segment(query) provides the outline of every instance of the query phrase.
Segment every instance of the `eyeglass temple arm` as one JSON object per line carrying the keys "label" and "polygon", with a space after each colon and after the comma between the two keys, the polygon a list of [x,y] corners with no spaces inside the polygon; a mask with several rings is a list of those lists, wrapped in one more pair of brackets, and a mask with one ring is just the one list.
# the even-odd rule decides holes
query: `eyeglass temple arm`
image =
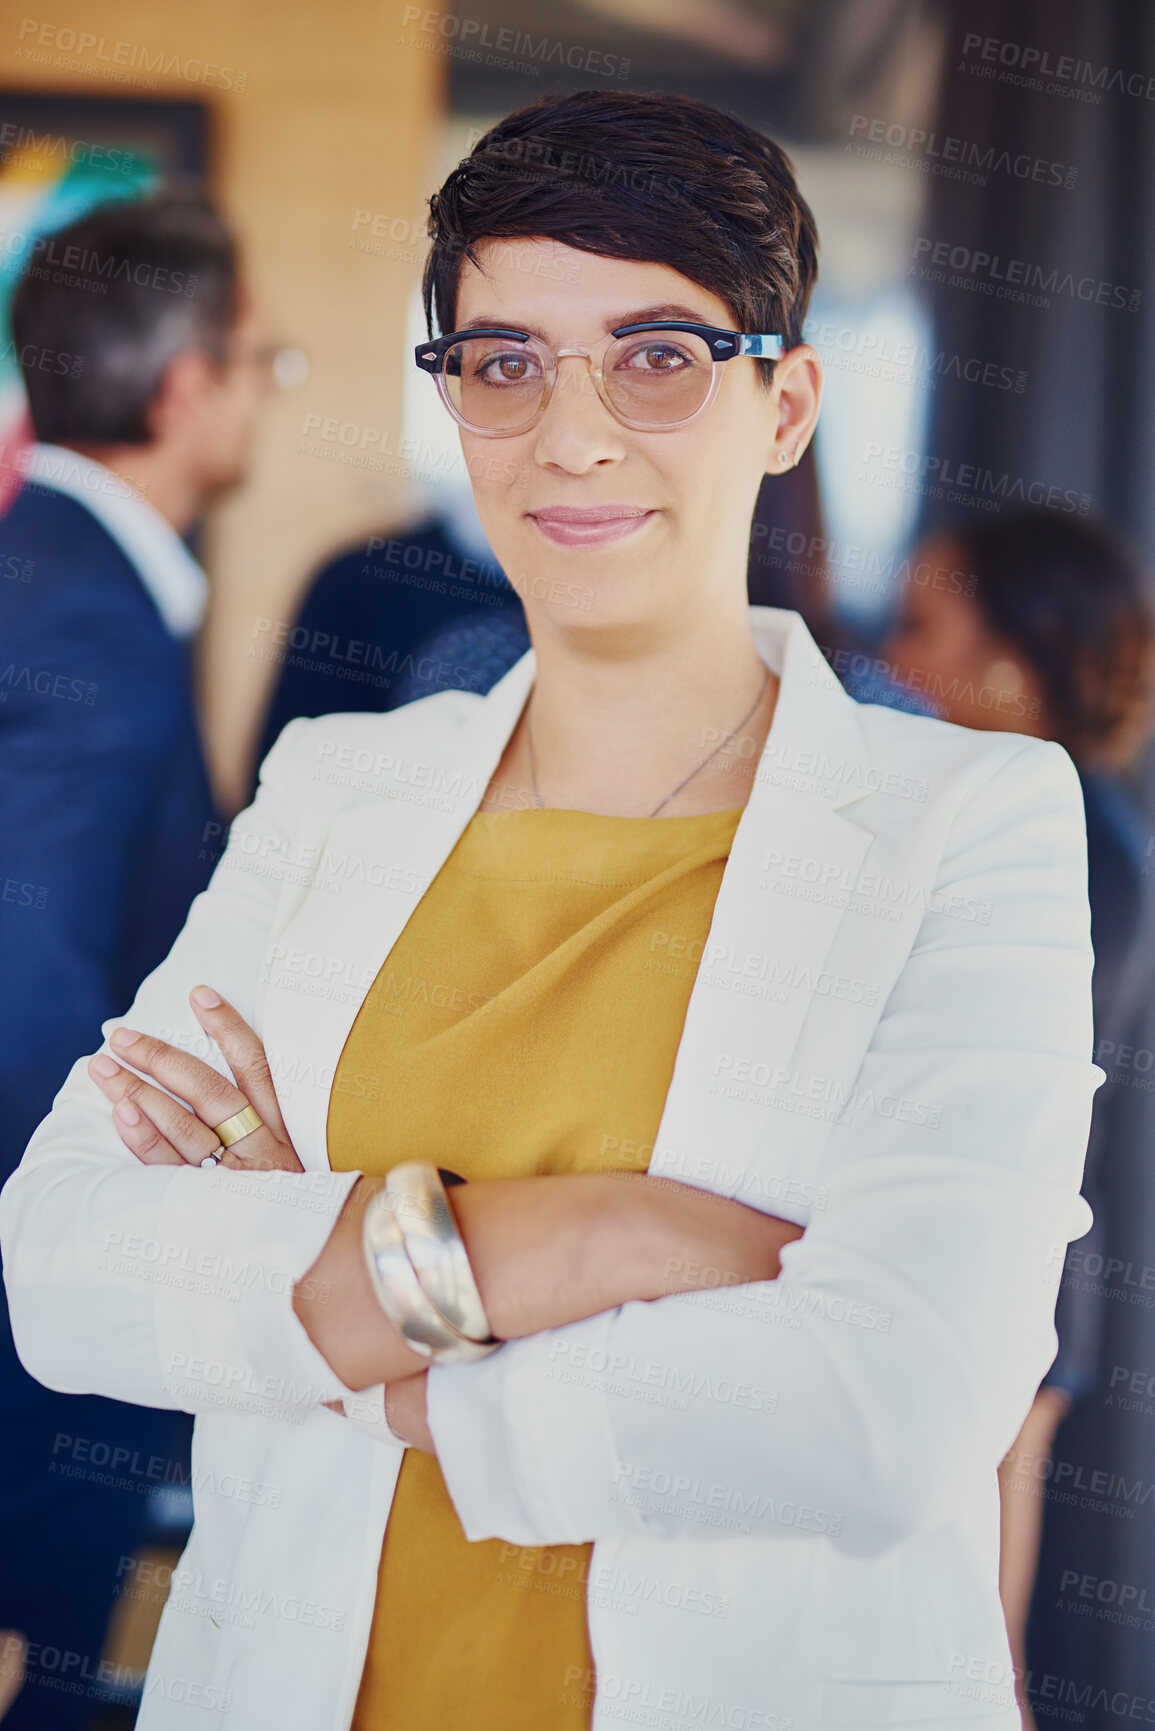
{"label": "eyeglass temple arm", "polygon": [[779,359],[785,351],[785,341],[780,335],[768,334],[745,334],[740,337],[738,354],[764,359]]}

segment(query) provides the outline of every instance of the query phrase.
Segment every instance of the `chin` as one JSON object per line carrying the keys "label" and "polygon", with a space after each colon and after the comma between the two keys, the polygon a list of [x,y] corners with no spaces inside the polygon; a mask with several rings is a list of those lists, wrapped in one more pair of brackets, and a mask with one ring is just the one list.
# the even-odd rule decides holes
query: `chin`
{"label": "chin", "polygon": [[643,556],[633,537],[604,547],[562,548],[548,546],[532,527],[506,555],[492,536],[495,555],[521,600],[529,618],[578,636],[637,629],[650,632],[671,606],[669,548],[663,548],[663,557],[656,557],[652,545]]}
{"label": "chin", "polygon": [[600,581],[591,574],[587,579],[576,573],[540,572],[525,584],[516,584],[530,622],[548,623],[549,628],[575,638],[616,637],[625,640],[637,638],[643,641],[657,632],[662,618],[668,614],[669,598],[658,583],[650,584],[636,573],[622,573],[619,582],[607,581],[603,571]]}

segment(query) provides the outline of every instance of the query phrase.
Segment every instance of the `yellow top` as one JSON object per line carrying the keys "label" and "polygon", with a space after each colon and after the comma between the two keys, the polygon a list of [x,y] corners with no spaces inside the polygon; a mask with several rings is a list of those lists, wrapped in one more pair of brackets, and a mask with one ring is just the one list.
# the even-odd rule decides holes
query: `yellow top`
{"label": "yellow top", "polygon": [[[687,1004],[741,809],[678,818],[634,819],[555,809],[476,813],[419,904],[369,990],[341,1055],[329,1103],[328,1146],[333,1168],[379,1175],[406,1159],[450,1167],[468,1180],[598,1170],[645,1169],[664,1105]],[[382,1550],[374,1616],[353,1731],[586,1731],[590,1717],[593,1675],[585,1612],[589,1544],[532,1548],[466,1540],[434,1457],[410,1449],[405,1456]]]}

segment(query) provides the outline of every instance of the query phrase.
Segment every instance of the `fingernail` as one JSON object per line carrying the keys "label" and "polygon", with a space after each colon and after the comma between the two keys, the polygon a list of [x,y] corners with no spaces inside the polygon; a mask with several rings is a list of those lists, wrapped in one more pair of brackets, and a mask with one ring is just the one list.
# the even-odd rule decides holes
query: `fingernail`
{"label": "fingernail", "polygon": [[132,1046],[141,1037],[137,1032],[128,1028],[119,1028],[112,1034],[110,1042],[114,1047],[123,1050]]}
{"label": "fingernail", "polygon": [[120,1067],[106,1054],[100,1054],[91,1060],[89,1066],[90,1073],[106,1078],[110,1078],[119,1073]]}
{"label": "fingernail", "polygon": [[191,996],[193,1001],[200,1007],[207,1010],[219,1007],[222,1002],[221,997],[211,988],[205,985],[200,985],[193,990]]}
{"label": "fingernail", "polygon": [[130,1127],[140,1122],[140,1113],[129,1101],[121,1101],[114,1108],[114,1115]]}

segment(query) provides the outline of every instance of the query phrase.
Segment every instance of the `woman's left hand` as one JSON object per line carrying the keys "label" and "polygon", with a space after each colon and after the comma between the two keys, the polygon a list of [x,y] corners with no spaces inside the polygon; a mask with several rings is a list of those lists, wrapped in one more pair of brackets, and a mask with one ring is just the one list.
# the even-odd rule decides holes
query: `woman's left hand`
{"label": "woman's left hand", "polygon": [[[220,1163],[235,1169],[304,1171],[284,1125],[262,1042],[237,1011],[208,987],[198,986],[189,998],[200,1025],[218,1045],[236,1080],[232,1082],[202,1060],[159,1039],[124,1027],[114,1031],[109,1043],[131,1069],[120,1066],[104,1052],[89,1061],[89,1075],[113,1105],[113,1118],[122,1141],[143,1164],[200,1165],[214,1152],[222,1154]],[[224,1151],[215,1129],[250,1104],[261,1118],[261,1126]],[[159,1087],[134,1072],[153,1078]]]}

